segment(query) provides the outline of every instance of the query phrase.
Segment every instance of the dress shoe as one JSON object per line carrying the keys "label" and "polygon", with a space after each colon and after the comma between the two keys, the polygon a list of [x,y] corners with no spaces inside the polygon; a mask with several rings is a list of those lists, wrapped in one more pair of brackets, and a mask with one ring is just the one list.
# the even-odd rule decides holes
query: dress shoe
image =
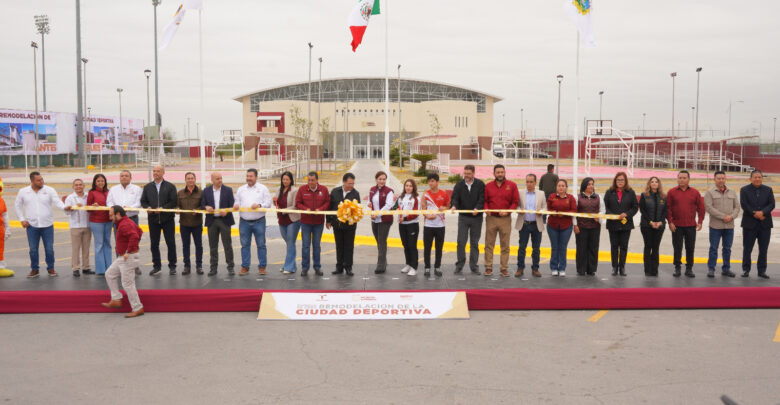
{"label": "dress shoe", "polygon": [[73,277],[80,277],[80,271],[78,270],[73,270]]}
{"label": "dress shoe", "polygon": [[686,277],[691,278],[695,278],[695,275],[692,270],[686,270],[685,275]]}
{"label": "dress shoe", "polygon": [[625,269],[622,267],[621,267],[617,270],[619,271],[619,275],[624,277],[626,276]]}
{"label": "dress shoe", "polygon": [[532,275],[535,277],[542,277],[542,275],[540,271],[538,270],[532,270]]}
{"label": "dress shoe", "polygon": [[758,277],[766,279],[767,279],[771,278],[764,272],[765,273],[758,273]]}
{"label": "dress shoe", "polygon": [[266,268],[264,267],[259,267],[258,270],[258,275],[266,275]]}
{"label": "dress shoe", "polygon": [[729,270],[727,270],[722,272],[722,276],[729,277],[733,278],[734,277],[737,275]]}
{"label": "dress shoe", "polygon": [[324,274],[321,270],[317,269],[314,270],[316,276],[323,276]]}
{"label": "dress shoe", "polygon": [[430,277],[430,268],[425,268],[424,271],[424,275],[426,278]]}
{"label": "dress shoe", "polygon": [[85,275],[94,275],[95,273],[95,272],[88,268],[82,270],[81,273]]}
{"label": "dress shoe", "polygon": [[345,270],[346,276],[347,276],[351,277],[355,275],[354,274],[351,269],[347,269]]}
{"label": "dress shoe", "polygon": [[122,300],[112,300],[106,303],[101,303],[102,306],[106,308],[113,309],[120,309],[122,306]]}
{"label": "dress shoe", "polygon": [[681,269],[679,268],[675,268],[673,275],[675,277],[680,277],[681,275]]}
{"label": "dress shoe", "polygon": [[583,272],[577,271],[577,276],[584,276],[585,274],[585,272]]}
{"label": "dress shoe", "polygon": [[238,274],[240,276],[245,276],[249,274],[249,272],[248,268],[244,267],[242,267]]}
{"label": "dress shoe", "polygon": [[380,269],[378,268],[374,270],[375,275],[376,274],[380,274],[385,273],[385,269]]}
{"label": "dress shoe", "polygon": [[506,270],[500,270],[500,273],[502,277],[509,277],[510,275],[508,271]]}
{"label": "dress shoe", "polygon": [[587,272],[585,273],[589,276],[595,276],[595,272]]}
{"label": "dress shoe", "polygon": [[125,315],[125,318],[131,318],[140,316],[144,315],[144,310],[142,307],[141,309],[129,313]]}
{"label": "dress shoe", "polygon": [[152,276],[158,275],[161,271],[161,268],[152,268],[154,269],[150,271],[149,275]]}
{"label": "dress shoe", "polygon": [[618,274],[618,269],[617,267],[613,267],[613,270],[611,274],[613,276],[617,276]]}
{"label": "dress shoe", "polygon": [[439,268],[435,268],[434,271],[434,275],[437,277],[442,277],[443,273],[441,272]]}
{"label": "dress shoe", "polygon": [[185,266],[183,271],[182,274],[183,276],[191,274],[191,268],[187,266]]}
{"label": "dress shoe", "polygon": [[454,272],[454,274],[461,274],[463,270],[463,268],[457,268],[457,266]]}
{"label": "dress shoe", "polygon": [[307,277],[308,275],[308,269],[304,269],[302,270],[300,275],[303,277]]}
{"label": "dress shoe", "polygon": [[474,275],[481,275],[481,272],[477,269],[472,269],[471,272]]}
{"label": "dress shoe", "polygon": [[171,267],[173,268],[169,268],[169,275],[176,275],[177,273],[177,271],[175,267]]}
{"label": "dress shoe", "polygon": [[58,273],[53,269],[49,269],[47,270],[49,277],[57,277],[58,275]]}
{"label": "dress shoe", "polygon": [[741,276],[741,277],[745,278],[749,277],[749,271],[744,271]]}
{"label": "dress shoe", "polygon": [[[235,274],[235,272],[233,268],[231,267],[230,266],[227,270],[229,276],[234,276]],[[216,268],[214,271],[216,272]]]}
{"label": "dress shoe", "polygon": [[484,276],[492,276],[493,271],[491,270],[493,269],[485,269],[484,274],[483,272]]}
{"label": "dress shoe", "polygon": [[514,277],[516,277],[518,278],[523,276],[524,272],[524,270],[520,270],[520,269],[514,273]]}
{"label": "dress shoe", "polygon": [[35,278],[39,277],[39,271],[37,270],[31,270],[29,274],[28,273],[27,278]]}
{"label": "dress shoe", "polygon": [[196,273],[199,275],[203,275],[204,273],[203,268],[201,267],[197,267],[196,269]]}
{"label": "dress shoe", "polygon": [[710,278],[714,278],[715,274],[715,269],[712,269],[712,268],[708,270],[707,277]]}
{"label": "dress shoe", "polygon": [[343,274],[344,270],[338,269],[333,271],[332,270],[331,274],[336,275]]}
{"label": "dress shoe", "polygon": [[208,274],[208,276],[215,276],[217,273],[217,269],[211,269]]}

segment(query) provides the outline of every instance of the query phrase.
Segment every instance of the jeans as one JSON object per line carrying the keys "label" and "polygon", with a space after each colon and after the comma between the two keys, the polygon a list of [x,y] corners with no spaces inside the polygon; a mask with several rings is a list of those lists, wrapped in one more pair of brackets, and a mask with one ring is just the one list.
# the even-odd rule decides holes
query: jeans
{"label": "jeans", "polygon": [[377,263],[376,270],[386,270],[387,264],[387,260],[386,256],[387,252],[387,239],[392,223],[388,223],[380,222],[381,223],[372,222],[371,225],[373,234],[377,242],[378,253],[377,258]]}
{"label": "jeans", "polygon": [[431,249],[435,238],[436,244],[435,262],[434,265],[436,269],[440,268],[443,251],[444,238],[445,234],[445,227],[424,227],[423,235],[424,249],[424,263],[426,269],[430,269],[431,265],[430,260]]}
{"label": "jeans", "polygon": [[153,264],[154,269],[161,269],[161,259],[159,246],[160,244],[160,233],[162,232],[167,247],[168,267],[175,270],[177,262],[177,257],[175,237],[175,223],[173,219],[162,223],[160,223],[153,220],[149,222],[149,233]]}
{"label": "jeans", "polygon": [[321,263],[320,258],[321,246],[320,244],[324,226],[324,224],[318,224],[314,225],[301,223],[301,229],[300,227],[302,242],[302,259],[301,263],[302,267],[302,271],[308,271],[310,266],[310,249],[311,251],[311,258],[313,261],[313,267],[315,271],[321,270]]}
{"label": "jeans", "polygon": [[192,237],[193,243],[195,245],[196,265],[196,269],[202,269],[203,263],[203,251],[202,240],[203,226],[197,226],[193,227],[187,226],[180,226],[180,230],[182,242],[182,247],[184,266],[188,268],[191,267],[190,252],[190,237]]}
{"label": "jeans", "polygon": [[218,250],[220,237],[221,238],[228,271],[232,273],[234,266],[234,254],[232,246],[231,231],[231,226],[227,225],[222,219],[216,218],[212,222],[208,227],[208,235],[210,255],[210,270],[215,271],[217,270],[219,261],[219,254]]}
{"label": "jeans", "polygon": [[95,266],[94,270],[96,274],[104,274],[112,262],[112,256],[111,239],[113,222],[107,222],[103,223],[95,222],[89,222],[90,229],[93,236],[95,252]]}
{"label": "jeans", "polygon": [[356,231],[356,226],[342,225],[333,225],[333,231],[336,247],[336,271],[351,271],[353,263],[354,243]]}
{"label": "jeans", "polygon": [[567,246],[573,230],[573,226],[563,229],[558,229],[551,227],[548,223],[547,228],[548,233],[551,243],[551,254],[550,265],[551,271],[565,271],[567,260]]}
{"label": "jeans", "polygon": [[656,276],[658,275],[659,261],[659,248],[665,228],[663,225],[657,229],[647,226],[640,227],[640,229],[644,242],[643,258],[645,275]]}
{"label": "jeans", "polygon": [[615,268],[624,269],[626,263],[628,246],[631,233],[631,229],[626,230],[608,230],[611,248],[611,262],[613,269]]}
{"label": "jeans", "polygon": [[39,254],[38,252],[40,240],[43,240],[47,270],[54,269],[54,250],[53,246],[54,232],[54,228],[53,225],[41,228],[30,226],[26,228],[26,232],[29,246],[29,254],[31,262],[31,270],[39,271]]}
{"label": "jeans", "polygon": [[580,233],[575,235],[576,249],[576,269],[578,274],[595,274],[597,270],[599,244],[600,240],[601,226],[594,228],[584,228],[580,227]]}
{"label": "jeans", "polygon": [[528,242],[530,237],[532,248],[531,256],[532,260],[531,270],[538,270],[540,261],[540,248],[542,237],[542,232],[538,229],[535,220],[533,223],[524,225],[519,232],[519,243],[517,255],[517,266],[518,270],[525,270],[525,260]]}
{"label": "jeans", "polygon": [[694,250],[696,234],[696,227],[693,226],[689,227],[676,227],[676,231],[672,233],[672,238],[674,254],[673,262],[676,271],[681,268],[681,260],[683,244],[685,244],[686,256],[686,271],[692,270],[694,259]]}
{"label": "jeans", "polygon": [[285,261],[282,267],[282,270],[292,272],[296,272],[296,245],[301,223],[298,220],[287,225],[280,225],[279,227],[281,236],[282,236],[286,244],[286,254]]}
{"label": "jeans", "polygon": [[769,245],[771,232],[771,228],[758,227],[754,229],[743,228],[743,255],[742,270],[745,272],[749,272],[751,268],[751,256],[754,245],[758,240],[759,252],[757,262],[757,269],[759,274],[765,273],[767,269],[767,252]]}
{"label": "jeans", "polygon": [[417,245],[419,234],[419,223],[403,224],[399,223],[399,232],[404,249],[405,263],[408,266],[416,270],[418,266],[418,252]]}
{"label": "jeans", "polygon": [[717,252],[721,238],[723,239],[722,254],[723,263],[722,268],[723,273],[730,271],[730,256],[734,233],[734,229],[717,229],[710,227],[709,239],[710,243],[708,262],[708,268],[711,270],[715,269],[717,262],[718,252]]}
{"label": "jeans", "polygon": [[266,229],[266,217],[262,217],[255,221],[248,221],[241,218],[239,225],[239,229],[241,248],[241,267],[249,269],[251,262],[251,248],[252,236],[254,236],[257,248],[258,264],[258,268],[265,268],[267,264],[267,257],[265,233]]}
{"label": "jeans", "polygon": [[469,266],[472,271],[478,271],[479,247],[479,242],[481,234],[483,218],[481,213],[476,216],[468,215],[458,215],[458,222],[457,245],[457,254],[456,269],[463,269],[466,259],[465,249],[467,241],[470,243]]}

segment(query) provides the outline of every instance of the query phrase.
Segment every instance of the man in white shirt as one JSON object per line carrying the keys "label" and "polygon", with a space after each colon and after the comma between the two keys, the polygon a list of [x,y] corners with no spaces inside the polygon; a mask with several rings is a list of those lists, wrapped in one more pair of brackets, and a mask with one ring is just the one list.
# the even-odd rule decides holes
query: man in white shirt
{"label": "man in white shirt", "polygon": [[[80,277],[80,273],[87,274],[95,274],[90,268],[90,250],[91,230],[88,222],[89,212],[82,210],[71,210],[66,212],[69,216],[69,224],[72,248],[72,273],[74,277]],[[74,192],[67,196],[64,203],[66,207],[81,207],[87,205],[87,195],[84,191],[84,182],[80,179],[75,179],[72,183],[72,187]]]}
{"label": "man in white shirt", "polygon": [[[242,267],[238,276],[248,275],[251,258],[251,248],[252,236],[254,235],[257,248],[258,264],[258,275],[266,275],[267,255],[265,237],[266,224],[265,217],[265,212],[240,212],[239,234],[240,233]],[[258,173],[256,169],[251,168],[246,171],[246,184],[238,188],[235,198],[234,209],[245,208],[255,209],[260,208],[270,208],[272,204],[272,199],[269,191],[266,186],[257,182]]]}
{"label": "man in white shirt", "polygon": [[[121,170],[119,178],[121,183],[110,188],[105,205],[109,207],[116,205],[122,206],[124,208],[132,207],[133,208],[140,208],[142,191],[141,187],[131,183],[132,175],[129,170]],[[126,210],[127,216],[137,224],[139,224],[138,211]]]}
{"label": "man in white shirt", "polygon": [[39,172],[35,171],[30,174],[31,185],[19,190],[15,203],[15,208],[18,219],[26,230],[29,247],[29,254],[31,262],[31,271],[27,277],[36,279],[39,275],[39,245],[42,238],[45,252],[45,260],[49,276],[54,278],[58,275],[54,269],[55,258],[53,245],[54,231],[51,205],[53,204],[63,210],[70,211],[70,207],[66,207],[53,188],[44,185],[44,180]]}

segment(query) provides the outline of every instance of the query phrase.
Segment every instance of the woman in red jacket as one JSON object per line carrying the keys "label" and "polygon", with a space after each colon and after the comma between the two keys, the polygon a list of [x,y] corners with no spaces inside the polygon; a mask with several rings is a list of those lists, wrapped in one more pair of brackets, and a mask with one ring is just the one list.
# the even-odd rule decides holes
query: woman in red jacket
{"label": "woman in red jacket", "polygon": [[[565,276],[567,250],[567,246],[573,229],[571,216],[558,214],[548,216],[547,221],[547,227],[548,233],[551,243],[551,252],[550,265],[552,276]],[[577,203],[573,195],[567,193],[567,182],[563,179],[559,179],[556,185],[556,193],[552,194],[548,197],[547,204],[548,210],[559,212],[577,212]]]}
{"label": "woman in red jacket", "polygon": [[[112,262],[111,233],[113,224],[110,218],[107,210],[89,211],[89,226],[93,235],[95,251],[95,273],[98,275],[104,275],[108,267]],[[93,178],[92,187],[89,192],[87,198],[87,205],[96,207],[100,206],[105,207],[108,193],[107,181],[105,175],[98,173]]]}

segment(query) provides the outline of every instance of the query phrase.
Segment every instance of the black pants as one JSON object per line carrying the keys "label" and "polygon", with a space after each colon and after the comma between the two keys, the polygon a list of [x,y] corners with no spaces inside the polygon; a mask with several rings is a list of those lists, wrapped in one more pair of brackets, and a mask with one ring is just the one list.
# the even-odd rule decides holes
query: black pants
{"label": "black pants", "polygon": [[611,247],[611,260],[613,268],[625,268],[628,247],[631,230],[609,230],[609,236]]}
{"label": "black pants", "polygon": [[219,260],[219,255],[218,251],[220,238],[221,238],[228,270],[232,271],[234,267],[234,255],[232,245],[231,227],[225,223],[221,218],[214,218],[213,222],[209,225],[207,230],[210,255],[210,270],[217,271]]}
{"label": "black pants", "polygon": [[601,227],[587,229],[579,227],[581,233],[575,234],[576,246],[576,269],[578,274],[595,274],[597,269],[598,261],[598,252]]}
{"label": "black pants", "polygon": [[426,269],[430,269],[430,259],[431,247],[435,238],[436,243],[435,264],[435,268],[441,268],[441,260],[443,252],[443,248],[445,232],[445,227],[424,227],[423,237],[424,245],[424,261]]}
{"label": "black pants", "polygon": [[354,243],[356,231],[356,226],[334,226],[333,230],[336,247],[336,271],[352,270],[353,262]]}
{"label": "black pants", "polygon": [[202,268],[203,249],[202,242],[202,226],[193,227],[180,225],[180,231],[182,242],[182,247],[184,263],[185,267],[191,267],[190,252],[190,240],[191,238],[195,246],[196,262],[196,268]]}
{"label": "black pants", "polygon": [[399,232],[404,249],[405,264],[416,270],[418,266],[418,256],[417,243],[419,235],[419,223],[411,223],[409,224],[399,224]]}
{"label": "black pants", "polygon": [[640,228],[644,242],[643,258],[645,275],[658,276],[659,258],[659,248],[665,228],[664,226],[660,227],[656,229],[644,226]]}
{"label": "black pants", "polygon": [[[759,249],[757,261],[757,269],[759,274],[765,273],[767,269],[767,253],[769,245],[771,232],[771,228],[758,227],[753,229],[743,228],[743,257],[742,268],[743,272],[749,272],[751,267],[751,255],[755,242],[758,241],[758,247]],[[767,219],[771,221],[772,217]]]}
{"label": "black pants", "polygon": [[672,240],[674,253],[673,254],[673,261],[675,270],[679,270],[681,267],[681,260],[683,244],[685,244],[686,258],[686,271],[692,270],[694,261],[694,252],[696,233],[696,229],[695,225],[690,227],[676,227],[676,231],[672,232]]}
{"label": "black pants", "polygon": [[464,266],[466,261],[466,256],[465,249],[467,241],[470,242],[469,265],[472,271],[478,271],[479,247],[479,241],[481,236],[481,232],[483,220],[482,213],[477,216],[467,215],[459,215],[458,220],[457,247],[457,255],[456,268],[461,270]]}
{"label": "black pants", "polygon": [[177,255],[175,237],[175,221],[173,220],[160,223],[155,221],[150,221],[149,226],[149,230],[153,263],[154,269],[161,269],[161,258],[159,246],[160,244],[160,233],[162,232],[167,247],[168,267],[175,270],[177,262]]}

